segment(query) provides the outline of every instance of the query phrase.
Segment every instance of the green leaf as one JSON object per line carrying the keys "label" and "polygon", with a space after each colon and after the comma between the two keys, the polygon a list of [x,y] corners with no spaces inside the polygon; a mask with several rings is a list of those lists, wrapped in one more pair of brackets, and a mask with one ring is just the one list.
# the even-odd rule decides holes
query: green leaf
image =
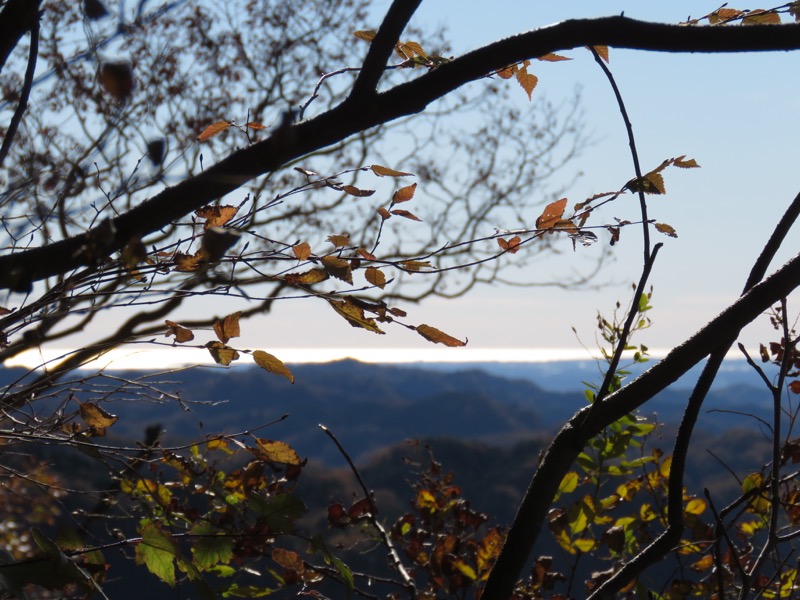
{"label": "green leaf", "polygon": [[190,530],[190,534],[198,536],[192,545],[192,552],[196,566],[204,570],[220,564],[228,564],[233,557],[233,542],[231,537],[227,535],[220,535],[220,532],[209,523],[200,523]]}
{"label": "green leaf", "polygon": [[304,503],[291,494],[284,493],[265,498],[256,494],[250,497],[250,508],[265,517],[270,528],[275,533],[291,533],[294,529],[294,521],[304,515],[307,509]]}
{"label": "green leaf", "polygon": [[175,562],[178,555],[178,548],[169,534],[165,532],[155,522],[147,522],[139,529],[142,539],[136,547],[135,552],[135,558],[136,564],[144,564],[150,572],[169,585],[174,587],[176,583]]}

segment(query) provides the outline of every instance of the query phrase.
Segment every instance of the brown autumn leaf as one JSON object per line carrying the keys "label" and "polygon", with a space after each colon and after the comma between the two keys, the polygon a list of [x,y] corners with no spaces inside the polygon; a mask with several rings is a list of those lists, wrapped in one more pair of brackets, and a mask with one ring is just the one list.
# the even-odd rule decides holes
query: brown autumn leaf
{"label": "brown autumn leaf", "polygon": [[214,123],[205,128],[197,137],[197,141],[202,142],[206,141],[211,138],[219,134],[227,129],[231,124],[228,122],[223,120]]}
{"label": "brown autumn leaf", "polygon": [[185,343],[194,339],[194,335],[192,331],[170,320],[164,320],[169,330],[165,333],[165,337],[175,336],[175,341],[178,343]]}
{"label": "brown autumn leaf", "polygon": [[131,96],[134,88],[134,82],[131,65],[127,62],[122,61],[120,62],[104,62],[101,66],[98,75],[98,81],[105,91],[116,100],[123,101]]}
{"label": "brown autumn leaf", "polygon": [[399,171],[386,167],[379,165],[372,165],[369,167],[376,175],[381,176],[398,177],[405,176],[413,176],[413,174]]}
{"label": "brown autumn leaf", "polygon": [[418,222],[422,222],[422,219],[421,219],[409,211],[401,209],[395,209],[389,212],[392,214]]}
{"label": "brown autumn leaf", "polygon": [[309,258],[311,254],[311,248],[308,242],[302,242],[292,247],[292,250],[297,259],[303,261]]}
{"label": "brown autumn leaf", "polygon": [[260,438],[255,438],[256,446],[250,450],[262,460],[270,462],[300,466],[302,462],[295,450],[283,441],[276,441]]}
{"label": "brown autumn leaf", "polygon": [[316,268],[302,273],[291,273],[284,275],[283,280],[292,285],[310,285],[324,281],[330,277],[326,269]]}
{"label": "brown autumn leaf", "polygon": [[202,266],[206,259],[205,253],[199,251],[193,255],[190,255],[179,252],[175,253],[172,258],[176,266],[175,270],[181,272],[190,272],[198,270]]}
{"label": "brown autumn leaf", "polygon": [[384,289],[386,282],[386,278],[384,273],[380,269],[373,267],[368,267],[365,271],[365,279],[371,284],[382,289]]}
{"label": "brown autumn leaf", "polygon": [[220,341],[225,345],[231,338],[240,336],[240,332],[239,319],[241,315],[241,311],[236,312],[228,315],[221,320],[216,320],[213,325],[214,331]]}
{"label": "brown autumn leaf", "polygon": [[406,311],[403,310],[399,308],[393,307],[391,307],[387,309],[389,313],[396,317],[406,317],[407,315]]}
{"label": "brown autumn leaf", "polygon": [[375,190],[361,189],[351,185],[344,185],[341,189],[348,194],[353,196],[360,197],[367,197],[373,195],[375,192]]}
{"label": "brown autumn leaf", "polygon": [[672,164],[677,167],[682,168],[700,168],[700,166],[695,159],[686,159],[686,155],[682,155],[672,160]]}
{"label": "brown autumn leaf", "polygon": [[351,284],[353,283],[352,268],[349,262],[334,256],[324,256],[321,260],[323,266],[330,275],[336,278]]}
{"label": "brown autumn leaf", "polygon": [[218,341],[210,341],[205,346],[209,351],[213,359],[217,364],[221,364],[225,366],[229,366],[234,361],[240,358],[238,351]]}
{"label": "brown autumn leaf", "polygon": [[334,300],[329,300],[329,304],[337,313],[348,321],[351,326],[359,328],[363,328],[378,334],[385,334],[377,325],[374,319],[365,316],[363,309],[352,302],[349,298],[346,298],[340,301]]}
{"label": "brown autumn leaf", "polygon": [[429,341],[436,343],[441,343],[449,347],[459,347],[466,346],[467,342],[463,342],[443,332],[438,329],[428,325],[427,324],[417,325],[415,329],[420,335]]}
{"label": "brown autumn leaf", "polygon": [[659,172],[651,172],[642,176],[642,179],[631,179],[624,187],[634,193],[641,192],[658,195],[666,193],[663,177]]}
{"label": "brown autumn leaf", "polygon": [[255,363],[263,369],[271,373],[285,377],[287,379],[293,384],[295,379],[292,373],[280,359],[271,354],[261,350],[256,350],[252,355]]}
{"label": "brown autumn leaf", "polygon": [[495,72],[500,78],[505,79],[509,79],[514,76],[514,75],[518,70],[518,66],[515,64],[513,64],[498,70]]}
{"label": "brown autumn leaf", "polygon": [[383,220],[385,220],[391,217],[391,213],[385,208],[381,207],[377,209],[378,214],[380,215]]}
{"label": "brown autumn leaf", "polygon": [[528,72],[526,67],[517,71],[516,78],[521,87],[524,89],[530,101],[532,98],[532,94],[538,82],[538,78],[534,75]]}
{"label": "brown autumn leaf", "polygon": [[267,129],[267,126],[257,122],[250,122],[245,124],[245,127],[250,129],[257,130],[262,130]]}
{"label": "brown autumn leaf", "polygon": [[608,65],[610,61],[609,58],[609,50],[608,46],[600,45],[596,45],[591,47]]}
{"label": "brown autumn leaf", "polygon": [[742,20],[742,25],[772,25],[781,24],[781,18],[779,14],[773,11],[768,11],[761,9],[757,9],[749,12]]}
{"label": "brown autumn leaf", "polygon": [[334,235],[327,236],[327,240],[331,243],[336,247],[345,247],[350,245],[350,238],[349,234],[338,234]]}
{"label": "brown autumn leaf", "polygon": [[719,8],[710,14],[708,18],[710,24],[717,24],[724,21],[735,19],[744,14],[742,11],[730,8]]}
{"label": "brown autumn leaf", "polygon": [[519,236],[515,236],[507,240],[500,238],[497,239],[498,245],[505,251],[510,254],[515,254],[519,250],[521,239]]}
{"label": "brown autumn leaf", "polygon": [[411,271],[419,271],[424,268],[432,268],[432,264],[428,261],[410,260],[400,262],[400,266],[406,270]]}
{"label": "brown autumn leaf", "polygon": [[358,254],[362,256],[364,259],[368,260],[373,261],[377,260],[375,256],[364,248],[360,247],[357,250]]}
{"label": "brown autumn leaf", "polygon": [[213,227],[218,227],[226,224],[236,215],[239,209],[230,205],[224,205],[220,206],[214,205],[207,205],[195,211],[195,215],[202,219],[206,219],[204,226],[204,230]]}
{"label": "brown autumn leaf", "polygon": [[552,225],[552,229],[564,230],[573,233],[577,233],[578,229],[574,222],[568,219],[561,219]]}
{"label": "brown autumn leaf", "polygon": [[665,223],[655,223],[655,227],[659,232],[664,234],[670,237],[677,238],[678,236],[675,229],[671,226]]}
{"label": "brown autumn leaf", "polygon": [[536,229],[551,229],[562,217],[568,201],[567,198],[562,198],[547,205],[542,214],[536,219]]}
{"label": "brown autumn leaf", "polygon": [[360,30],[352,33],[355,37],[364,41],[371,42],[378,33],[374,30]]}
{"label": "brown autumn leaf", "polygon": [[567,61],[572,60],[571,58],[553,53],[549,53],[536,58],[540,61],[551,62]]}
{"label": "brown autumn leaf", "polygon": [[396,191],[393,195],[392,200],[394,204],[405,202],[411,200],[413,197],[417,186],[417,182],[408,186],[403,187]]}
{"label": "brown autumn leaf", "polygon": [[109,427],[116,423],[119,417],[106,412],[102,407],[94,403],[88,402],[80,403],[79,411],[82,419],[91,427],[98,429],[104,429]]}

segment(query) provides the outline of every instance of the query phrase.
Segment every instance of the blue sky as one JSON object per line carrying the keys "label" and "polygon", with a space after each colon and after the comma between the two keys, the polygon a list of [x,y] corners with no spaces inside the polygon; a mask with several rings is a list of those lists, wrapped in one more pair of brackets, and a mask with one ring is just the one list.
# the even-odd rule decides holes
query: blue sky
{"label": "blue sky", "polygon": [[[748,55],[681,55],[612,50],[610,66],[621,89],[634,127],[643,169],[648,170],[667,158],[684,154],[697,160],[703,169],[666,172],[667,197],[650,197],[651,218],[673,225],[680,237],[672,239],[654,234],[655,240],[665,242],[654,270],[654,327],[637,340],[653,348],[669,348],[685,339],[737,297],[751,265],[779,216],[800,189],[796,176],[800,133],[799,53],[767,53]],[[609,284],[598,290],[481,288],[456,301],[433,300],[408,308],[410,322],[428,323],[469,342],[470,354],[483,355],[493,348],[580,348],[571,329],[575,326],[585,346],[594,346],[595,312],[610,313],[616,300],[627,302],[641,266],[640,232],[627,231],[599,280]],[[716,9],[718,2],[617,2],[573,1],[538,3],[504,0],[466,3],[455,0],[429,0],[423,3],[412,23],[425,31],[446,24],[454,53],[459,54],[499,38],[566,19],[620,14],[640,19],[675,23]],[[540,81],[530,104],[522,92],[518,93],[520,106],[533,108],[544,97],[556,102],[571,98],[577,84],[582,87],[586,123],[594,140],[573,167],[583,175],[566,193],[572,203],[598,192],[616,189],[634,175],[625,132],[608,82],[587,51],[577,50],[568,53],[574,61],[532,65]],[[247,325],[240,346],[275,350],[313,346],[369,357],[371,348],[377,357],[392,347],[429,352],[432,347],[413,332],[390,327],[386,336],[376,336],[335,319],[323,302],[295,301],[279,305],[272,314]],[[742,338],[749,346],[764,340],[771,334],[765,320]],[[631,198],[604,217],[636,218],[635,200]],[[575,259],[570,249],[561,260],[535,267],[556,275]],[[799,247],[800,235],[794,233],[776,264],[782,263]],[[377,23],[353,24],[358,28],[375,27]],[[437,347],[450,354],[462,351]]]}

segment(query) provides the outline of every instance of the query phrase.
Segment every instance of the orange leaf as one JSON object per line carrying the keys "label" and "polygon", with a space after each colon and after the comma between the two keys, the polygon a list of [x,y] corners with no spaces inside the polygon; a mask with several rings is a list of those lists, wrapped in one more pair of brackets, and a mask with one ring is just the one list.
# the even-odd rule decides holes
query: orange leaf
{"label": "orange leaf", "polygon": [[309,258],[311,254],[311,248],[308,242],[302,242],[292,247],[292,250],[297,259],[303,261]]}
{"label": "orange leaf", "polygon": [[227,315],[224,319],[215,321],[213,327],[215,333],[220,341],[225,345],[232,337],[239,337],[240,335],[239,319],[242,311],[237,311],[237,312]]}
{"label": "orange leaf", "polygon": [[519,236],[515,236],[507,241],[502,238],[497,238],[498,245],[509,254],[514,254],[518,251],[521,242],[521,238]]}
{"label": "orange leaf", "polygon": [[327,237],[327,241],[331,243],[336,247],[344,247],[350,245],[350,241],[349,234],[339,234],[335,235],[331,235]]}
{"label": "orange leaf", "polygon": [[516,78],[521,87],[524,89],[528,96],[529,100],[532,98],[532,93],[538,83],[538,79],[535,75],[528,73],[526,69],[524,69],[517,71]]}
{"label": "orange leaf", "polygon": [[509,79],[514,76],[518,69],[518,66],[515,64],[500,69],[495,72],[498,76],[504,79]]}
{"label": "orange leaf", "polygon": [[231,125],[226,121],[219,121],[210,125],[205,129],[197,136],[197,140],[201,142],[208,140],[212,137],[217,135],[227,129]]}
{"label": "orange leaf", "polygon": [[401,188],[394,193],[392,200],[395,203],[399,203],[408,201],[412,199],[414,195],[417,185],[415,182],[414,184]]}
{"label": "orange leaf", "polygon": [[254,122],[249,122],[244,126],[250,129],[259,130],[263,130],[268,128],[264,125],[260,123]]}
{"label": "orange leaf", "polygon": [[165,333],[165,337],[175,336],[175,341],[179,343],[184,343],[193,340],[194,338],[192,331],[170,320],[164,320],[169,330]]}
{"label": "orange leaf", "polygon": [[561,218],[568,202],[567,198],[562,198],[547,205],[541,215],[536,221],[536,229],[551,229]]}
{"label": "orange leaf", "polygon": [[553,53],[549,53],[536,58],[541,61],[551,62],[568,61],[573,59],[560,55]]}
{"label": "orange leaf", "polygon": [[381,216],[383,220],[385,220],[391,217],[391,215],[387,209],[383,207],[380,207],[377,211],[380,216]]}
{"label": "orange leaf", "polygon": [[386,283],[386,279],[385,275],[382,271],[377,268],[373,267],[368,267],[365,271],[365,277],[368,282],[373,285],[380,288],[380,289],[384,289]]}
{"label": "orange leaf", "polygon": [[416,326],[415,330],[426,339],[435,343],[441,343],[449,347],[460,347],[465,346],[467,342],[463,342],[431,326],[424,324]]}
{"label": "orange leaf", "polygon": [[230,205],[217,206],[213,205],[207,205],[195,211],[195,215],[207,221],[204,224],[204,229],[221,226],[230,221],[238,213],[238,208]]}
{"label": "orange leaf", "polygon": [[366,249],[359,247],[357,250],[358,254],[362,256],[365,260],[375,261],[376,257],[368,251]]}
{"label": "orange leaf", "polygon": [[771,11],[767,11],[760,9],[749,11],[742,21],[742,25],[754,25],[777,24],[781,24],[781,19],[778,13]]}
{"label": "orange leaf", "polygon": [[609,62],[609,50],[608,46],[597,45],[591,47],[608,65]]}
{"label": "orange leaf", "polygon": [[412,213],[406,210],[400,209],[396,209],[391,211],[391,213],[417,222],[422,222],[422,220]]}
{"label": "orange leaf", "polygon": [[397,171],[393,169],[379,165],[372,165],[369,167],[376,175],[381,176],[399,177],[404,176],[413,176],[413,174],[404,172]]}

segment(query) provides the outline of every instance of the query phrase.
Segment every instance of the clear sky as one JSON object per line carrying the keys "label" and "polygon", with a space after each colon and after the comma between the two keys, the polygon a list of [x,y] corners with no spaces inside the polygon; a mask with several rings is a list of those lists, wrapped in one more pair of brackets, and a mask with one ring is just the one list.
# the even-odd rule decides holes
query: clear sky
{"label": "clear sky", "polygon": [[[684,55],[612,50],[610,66],[624,95],[645,171],[667,158],[684,154],[697,160],[703,169],[666,171],[667,197],[649,197],[651,217],[674,226],[680,236],[675,240],[654,233],[654,241],[664,241],[651,281],[654,286],[654,327],[638,339],[652,348],[669,348],[685,339],[737,297],[751,265],[786,206],[800,190],[797,142],[800,138],[799,53],[767,53],[748,55]],[[641,266],[641,234],[630,229],[615,248],[613,257],[598,281],[609,285],[589,290],[482,288],[454,301],[433,300],[408,308],[410,322],[428,323],[462,339],[469,337],[468,356],[486,356],[494,348],[553,348],[581,350],[571,329],[574,325],[586,345],[594,346],[595,312],[610,313],[616,300],[627,302]],[[412,23],[423,30],[446,24],[454,53],[459,54],[499,38],[566,19],[620,14],[641,19],[674,23],[715,10],[719,2],[599,2],[592,0],[541,3],[516,0],[465,3],[461,0],[425,0]],[[634,175],[625,132],[608,82],[587,51],[574,50],[570,62],[533,64],[539,82],[531,104],[520,90],[519,105],[528,107],[545,97],[556,102],[571,98],[577,85],[582,87],[586,123],[595,141],[573,165],[583,176],[566,192],[572,203],[598,192],[616,189]],[[317,346],[364,358],[385,356],[389,348],[406,348],[432,359],[431,345],[414,333],[392,327],[384,337],[352,328],[320,302],[294,301],[281,304],[271,314],[248,324],[239,346],[270,350],[296,349]],[[551,276],[570,268],[573,252],[566,239],[564,258],[535,268],[552,270]],[[748,346],[767,339],[772,331],[763,324],[743,337]],[[634,198],[627,207],[616,209],[604,217],[637,218]],[[799,234],[793,234],[775,267],[797,251]],[[463,350],[439,348],[449,356]],[[377,22],[353,25],[375,28]],[[597,245],[586,252],[600,252]],[[758,8],[742,4],[735,8]]]}

